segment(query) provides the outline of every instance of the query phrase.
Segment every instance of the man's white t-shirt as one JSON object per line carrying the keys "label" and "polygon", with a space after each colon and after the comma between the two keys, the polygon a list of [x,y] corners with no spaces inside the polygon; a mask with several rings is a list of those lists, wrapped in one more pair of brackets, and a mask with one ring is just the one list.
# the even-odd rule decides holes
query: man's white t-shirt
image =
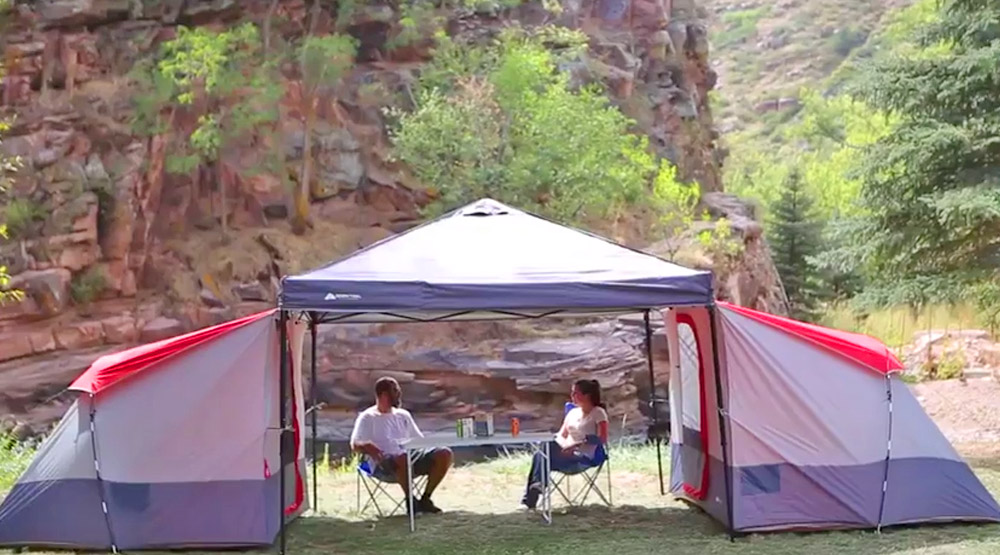
{"label": "man's white t-shirt", "polygon": [[375,404],[359,414],[356,419],[350,440],[352,446],[358,442],[371,442],[384,454],[390,456],[400,455],[405,452],[401,446],[401,442],[410,439],[423,436],[410,413],[406,409],[393,408],[387,413],[380,412]]}

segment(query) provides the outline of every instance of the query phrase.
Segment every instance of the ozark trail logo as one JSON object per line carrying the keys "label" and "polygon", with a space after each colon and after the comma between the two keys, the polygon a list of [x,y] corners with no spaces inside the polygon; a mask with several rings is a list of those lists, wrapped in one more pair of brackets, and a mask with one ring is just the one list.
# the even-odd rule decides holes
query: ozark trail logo
{"label": "ozark trail logo", "polygon": [[324,298],[325,301],[354,300],[360,300],[361,296],[356,294],[336,293],[331,292],[326,294]]}

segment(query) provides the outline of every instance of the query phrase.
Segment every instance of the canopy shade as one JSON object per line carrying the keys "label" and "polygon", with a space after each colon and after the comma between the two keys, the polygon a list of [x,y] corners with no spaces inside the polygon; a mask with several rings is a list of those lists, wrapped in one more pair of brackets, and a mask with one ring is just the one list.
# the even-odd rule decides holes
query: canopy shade
{"label": "canopy shade", "polygon": [[563,313],[586,314],[625,312],[670,306],[710,304],[713,296],[712,273],[684,268],[651,255],[628,248],[580,230],[569,228],[489,199],[483,199],[403,233],[374,244],[324,268],[282,279],[281,309],[325,312],[328,320],[377,322],[407,320],[419,321],[532,317]]}

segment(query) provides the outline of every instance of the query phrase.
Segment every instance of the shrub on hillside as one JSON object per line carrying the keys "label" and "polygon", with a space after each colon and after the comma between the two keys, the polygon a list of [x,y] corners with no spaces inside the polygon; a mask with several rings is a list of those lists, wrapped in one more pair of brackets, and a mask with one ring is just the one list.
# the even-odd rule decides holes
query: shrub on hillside
{"label": "shrub on hillside", "polygon": [[586,40],[567,30],[542,32],[535,36],[515,30],[505,32],[497,42],[488,46],[460,45],[441,35],[433,63],[423,72],[413,112],[390,110],[395,154],[424,182],[435,189],[437,199],[430,211],[439,212],[487,196],[566,222],[610,215],[648,196],[656,177],[673,179],[672,166],[651,154],[646,137],[632,133],[634,123],[612,104],[599,86],[576,86],[563,68],[577,60]]}

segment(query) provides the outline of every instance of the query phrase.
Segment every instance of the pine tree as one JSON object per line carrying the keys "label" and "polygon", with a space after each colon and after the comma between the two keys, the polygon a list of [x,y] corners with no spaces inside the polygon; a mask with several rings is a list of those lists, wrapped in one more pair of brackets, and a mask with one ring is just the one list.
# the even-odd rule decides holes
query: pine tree
{"label": "pine tree", "polygon": [[818,292],[819,272],[810,259],[820,251],[823,225],[815,216],[813,200],[805,189],[803,181],[797,171],[793,170],[784,182],[779,200],[773,208],[772,221],[769,228],[769,239],[775,264],[789,300],[793,317],[808,320],[814,319]]}
{"label": "pine tree", "polygon": [[865,208],[843,235],[840,248],[827,257],[845,267],[859,267],[868,280],[862,301],[869,305],[908,304],[912,306],[959,300],[982,284],[998,279],[1000,264],[1000,99],[1000,4],[995,0],[943,0],[937,19],[918,31],[917,47],[874,63],[854,92],[856,97],[900,120],[889,134],[861,152],[856,174],[862,177],[861,203]]}

